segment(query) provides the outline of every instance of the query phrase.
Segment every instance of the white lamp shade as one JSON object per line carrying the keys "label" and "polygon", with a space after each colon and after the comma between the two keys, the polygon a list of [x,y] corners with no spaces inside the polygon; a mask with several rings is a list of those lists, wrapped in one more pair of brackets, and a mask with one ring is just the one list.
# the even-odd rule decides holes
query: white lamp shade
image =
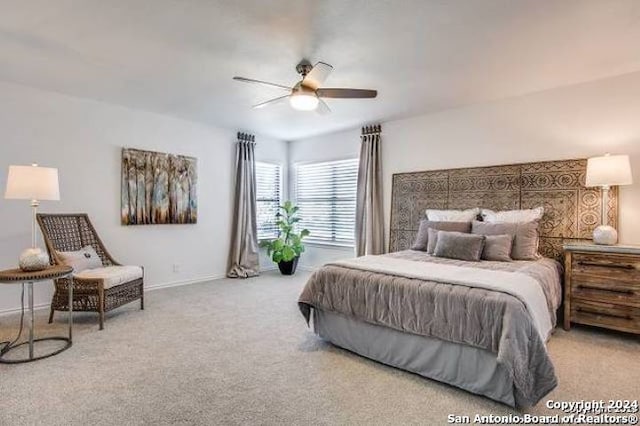
{"label": "white lamp shade", "polygon": [[58,169],[35,166],[19,166],[13,165],[9,167],[5,196],[5,199],[51,200],[60,200],[58,176]]}
{"label": "white lamp shade", "polygon": [[611,186],[628,185],[633,183],[630,163],[628,155],[605,155],[605,156],[590,158],[587,163],[586,184],[587,187],[602,186]]}

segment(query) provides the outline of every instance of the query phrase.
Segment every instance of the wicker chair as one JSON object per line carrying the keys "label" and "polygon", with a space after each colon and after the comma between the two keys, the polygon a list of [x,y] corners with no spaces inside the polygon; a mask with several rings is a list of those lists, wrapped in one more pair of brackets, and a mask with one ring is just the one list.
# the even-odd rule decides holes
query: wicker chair
{"label": "wicker chair", "polygon": [[[54,311],[68,311],[68,286],[72,279],[73,285],[73,310],[95,312],[99,314],[100,331],[104,328],[105,313],[128,303],[140,299],[140,308],[144,310],[143,276],[125,283],[106,288],[103,278],[82,279],[74,277],[55,280],[55,290],[52,301],[49,319],[50,324],[53,320]],[[96,251],[105,267],[121,265],[115,261],[107,251],[86,214],[38,214],[37,219],[43,234],[46,245],[52,264],[59,264],[63,263],[58,254],[59,251],[76,251],[91,245]]]}

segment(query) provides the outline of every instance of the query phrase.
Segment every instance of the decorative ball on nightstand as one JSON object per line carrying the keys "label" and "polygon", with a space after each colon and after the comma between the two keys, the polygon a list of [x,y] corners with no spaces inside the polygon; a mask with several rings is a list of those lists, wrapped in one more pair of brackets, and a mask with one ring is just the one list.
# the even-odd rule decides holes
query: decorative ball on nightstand
{"label": "decorative ball on nightstand", "polygon": [[20,256],[19,261],[19,265],[22,270],[26,272],[34,271],[38,271],[46,269],[49,265],[49,259],[48,255],[39,248],[30,248],[23,251]]}
{"label": "decorative ball on nightstand", "polygon": [[618,233],[614,227],[605,225],[601,225],[596,228],[593,233],[593,240],[595,244],[604,245],[613,245],[617,243],[618,237]]}

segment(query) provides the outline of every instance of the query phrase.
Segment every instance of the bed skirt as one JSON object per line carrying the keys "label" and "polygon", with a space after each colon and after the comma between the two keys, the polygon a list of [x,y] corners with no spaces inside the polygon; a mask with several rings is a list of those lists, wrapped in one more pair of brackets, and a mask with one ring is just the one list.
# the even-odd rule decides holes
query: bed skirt
{"label": "bed skirt", "polygon": [[482,395],[515,408],[514,384],[509,372],[497,360],[497,355],[489,351],[469,346],[403,332],[365,322],[336,313],[313,308],[313,324],[315,333],[335,345],[373,360],[451,385],[476,394]]}

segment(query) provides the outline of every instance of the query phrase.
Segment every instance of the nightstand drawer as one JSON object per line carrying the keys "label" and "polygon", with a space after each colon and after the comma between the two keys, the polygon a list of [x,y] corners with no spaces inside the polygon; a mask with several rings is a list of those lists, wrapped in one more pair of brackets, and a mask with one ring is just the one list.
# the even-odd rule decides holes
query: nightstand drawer
{"label": "nightstand drawer", "polygon": [[586,300],[577,299],[573,299],[571,307],[571,321],[578,323],[596,326],[606,327],[622,331],[638,333],[640,330],[640,308]]}
{"label": "nightstand drawer", "polygon": [[571,291],[572,297],[587,300],[600,301],[610,303],[640,307],[640,282],[635,282],[618,279],[614,279],[610,277],[603,277],[580,273],[574,273],[571,279]]}
{"label": "nightstand drawer", "polygon": [[614,254],[586,253],[574,253],[572,257],[571,267],[573,276],[579,274],[605,278],[622,281],[640,283],[640,257],[632,255]]}

